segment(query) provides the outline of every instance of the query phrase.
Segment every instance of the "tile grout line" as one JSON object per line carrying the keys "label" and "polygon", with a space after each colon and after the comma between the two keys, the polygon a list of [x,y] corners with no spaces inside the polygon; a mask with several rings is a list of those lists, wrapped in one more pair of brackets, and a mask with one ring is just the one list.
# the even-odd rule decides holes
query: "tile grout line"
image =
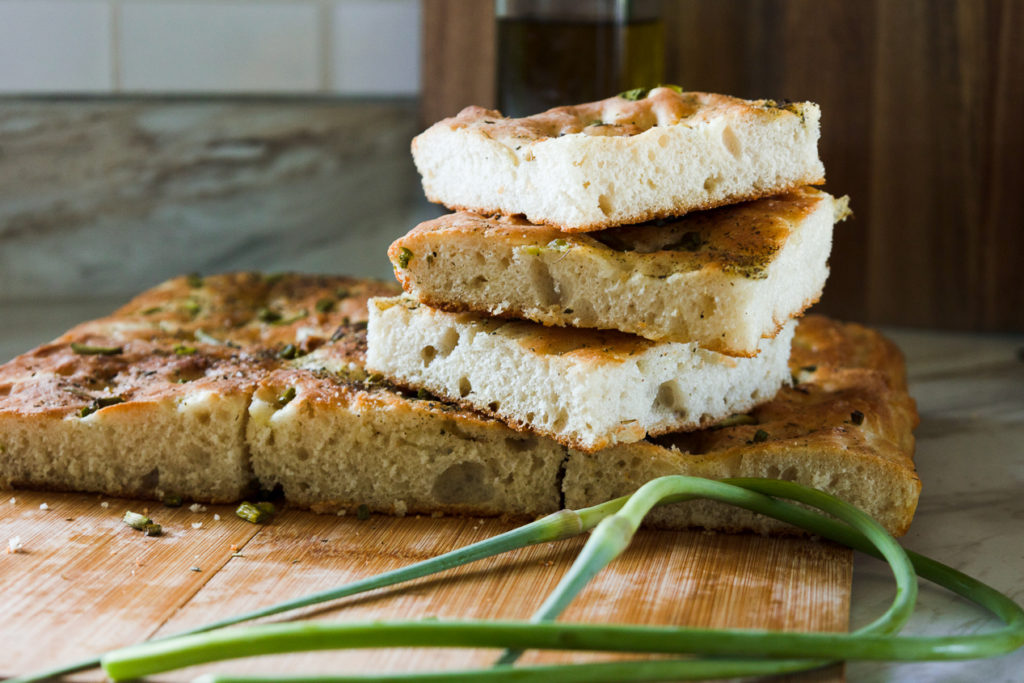
{"label": "tile grout line", "polygon": [[111,68],[111,91],[116,93],[122,91],[121,46],[121,21],[122,7],[121,0],[108,0],[110,13],[109,17],[110,25],[110,46]]}
{"label": "tile grout line", "polygon": [[328,0],[319,0],[317,7],[318,25],[317,29],[318,51],[318,60],[320,64],[318,79],[321,92],[326,93],[331,92],[333,83],[333,60],[335,51],[334,40],[334,15],[332,3]]}

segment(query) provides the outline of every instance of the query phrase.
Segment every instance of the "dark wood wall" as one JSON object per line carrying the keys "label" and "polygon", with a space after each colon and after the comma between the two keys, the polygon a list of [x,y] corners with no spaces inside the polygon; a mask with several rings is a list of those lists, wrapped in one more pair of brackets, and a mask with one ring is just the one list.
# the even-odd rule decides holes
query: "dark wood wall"
{"label": "dark wood wall", "polygon": [[[666,80],[690,89],[723,92],[740,96],[817,101],[823,107],[821,152],[831,193],[851,195],[855,217],[838,226],[831,261],[833,272],[818,310],[846,318],[874,323],[959,329],[1024,331],[1024,0],[665,0],[663,13],[666,33]],[[451,115],[467,104],[494,105],[494,23],[492,3],[482,0],[424,0],[424,122]]]}

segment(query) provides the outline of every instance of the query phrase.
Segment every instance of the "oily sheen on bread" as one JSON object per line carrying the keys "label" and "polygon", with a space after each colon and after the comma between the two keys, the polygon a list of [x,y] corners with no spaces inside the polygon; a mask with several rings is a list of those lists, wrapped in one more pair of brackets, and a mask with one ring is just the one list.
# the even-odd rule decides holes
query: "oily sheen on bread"
{"label": "oily sheen on bread", "polygon": [[469,310],[496,316],[531,320],[545,325],[619,330],[657,341],[696,342],[703,348],[731,355],[753,356],[761,338],[774,336],[784,323],[817,301],[827,278],[833,223],[847,216],[847,202],[807,186],[778,196],[634,226],[571,234],[515,217],[483,216],[466,212],[451,214],[423,223],[391,245],[388,254],[406,292],[431,307],[454,311]]}
{"label": "oily sheen on bread", "polygon": [[703,349],[694,343],[655,342],[619,332],[548,327],[529,322],[499,319],[480,314],[438,311],[405,296],[370,299],[367,367],[404,386],[427,391],[582,450],[595,451],[615,444],[639,441],[646,436],[705,426],[770,399],[789,376],[787,362],[795,321],[789,321],[775,338],[761,340],[757,356],[739,359]]}
{"label": "oily sheen on bread", "polygon": [[[631,491],[655,475],[673,473],[719,476],[763,475],[807,482],[864,507],[894,533],[904,532],[914,512],[919,485],[912,462],[915,411],[904,382],[902,360],[897,350],[874,331],[813,316],[799,321],[789,365],[795,383],[758,408],[707,430],[660,437],[591,454],[567,449],[545,437],[508,428],[499,421],[439,400],[431,394],[403,390],[364,370],[366,297],[395,292],[390,285],[346,277],[230,275],[176,278],[140,295],[113,315],[77,326],[65,335],[0,366],[0,487],[32,487],[159,499],[172,493],[190,500],[222,502],[239,499],[256,487],[282,486],[288,502],[326,512],[355,511],[360,505],[387,514],[422,512],[529,517]],[[690,503],[655,512],[657,525],[780,531],[778,526],[734,509]]]}
{"label": "oily sheen on bread", "polygon": [[432,126],[413,140],[412,151],[427,197],[450,208],[484,213],[523,214],[533,223],[547,223],[568,231],[586,231],[660,218],[776,194],[824,180],[824,169],[817,152],[820,110],[813,102],[779,104],[770,100],[749,101],[717,94],[678,91],[670,87],[659,87],[629,99],[619,96],[596,102],[556,108],[524,119],[505,119],[500,112],[473,106]]}

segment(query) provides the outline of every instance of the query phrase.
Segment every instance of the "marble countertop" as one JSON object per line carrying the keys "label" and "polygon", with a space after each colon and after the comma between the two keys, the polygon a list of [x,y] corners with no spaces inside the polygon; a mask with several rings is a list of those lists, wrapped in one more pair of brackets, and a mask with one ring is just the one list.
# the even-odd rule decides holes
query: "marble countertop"
{"label": "marble countertop", "polygon": [[[1024,603],[1024,335],[988,335],[929,332],[890,329],[885,332],[899,344],[907,358],[910,386],[922,418],[917,435],[916,463],[924,485],[916,518],[908,534],[902,540],[905,546],[967,572]],[[57,336],[74,323],[109,312],[120,303],[119,299],[95,299],[46,305],[0,304],[0,318],[5,321],[0,334],[0,359],[5,360],[26,349]],[[849,681],[1024,681],[1024,648],[1010,655],[995,659],[935,664],[850,663],[847,670]],[[998,622],[942,590],[923,583],[917,610],[905,633],[936,635],[985,631],[998,627]],[[885,564],[858,555],[856,562],[851,627],[864,625],[883,612],[892,598],[892,583]]]}

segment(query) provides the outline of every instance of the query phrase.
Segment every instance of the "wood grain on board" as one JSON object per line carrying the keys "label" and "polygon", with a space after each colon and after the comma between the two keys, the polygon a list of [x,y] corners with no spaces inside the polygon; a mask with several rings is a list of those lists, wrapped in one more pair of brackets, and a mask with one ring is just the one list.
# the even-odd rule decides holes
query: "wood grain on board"
{"label": "wood grain on board", "polygon": [[[733,2],[682,0],[663,3],[666,53],[665,79],[691,89],[730,93],[741,97],[812,100],[823,107],[821,149],[831,193],[850,194],[854,217],[837,228],[831,260],[832,272],[819,310],[834,316],[871,323],[998,331],[1024,331],[1024,148],[1024,77],[1024,3],[1014,0],[740,0]],[[432,27],[449,25],[451,0],[428,0],[424,5],[424,119],[429,122],[455,113],[467,103],[494,106],[493,17],[483,12],[459,17],[457,36]],[[460,53],[478,55],[473,59],[453,59],[448,41],[457,41]]]}
{"label": "wood grain on board", "polygon": [[[253,526],[234,517],[232,506],[212,506],[201,512],[87,495],[16,491],[0,506],[0,538],[20,537],[25,549],[0,556],[0,595],[5,596],[5,614],[0,626],[4,655],[0,675],[13,675],[74,660],[157,635],[164,635],[425,559],[511,528],[499,520],[444,518],[335,517],[286,510],[267,526]],[[563,615],[569,621],[846,631],[848,622],[852,562],[849,550],[810,540],[687,532],[641,531],[629,551],[598,575]],[[545,543],[409,583],[301,611],[303,618],[338,620],[427,617],[524,619],[532,613],[570,565],[585,538],[556,543]],[[186,681],[203,671],[267,673],[363,672],[466,668],[491,664],[496,652],[478,649],[394,649],[307,653],[232,661],[158,676],[157,680]],[[165,536],[150,539],[120,522],[125,509],[143,509],[164,526]],[[606,659],[615,655],[527,652],[523,664]],[[842,680],[842,669],[832,669],[812,680]],[[103,680],[98,671],[76,676],[76,680]]]}

